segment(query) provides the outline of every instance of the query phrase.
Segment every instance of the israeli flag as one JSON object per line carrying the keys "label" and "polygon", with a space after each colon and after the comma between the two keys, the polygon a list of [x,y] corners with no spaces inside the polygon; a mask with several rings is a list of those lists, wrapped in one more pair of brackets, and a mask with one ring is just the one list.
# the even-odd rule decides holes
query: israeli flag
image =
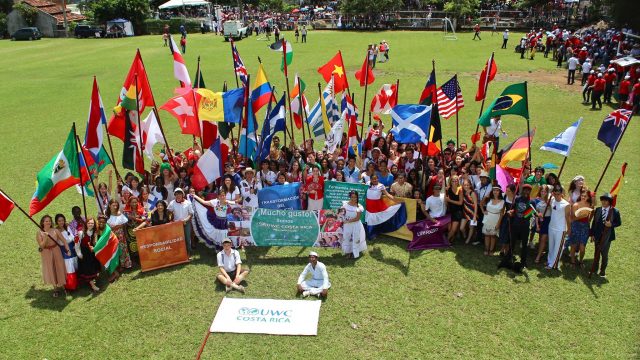
{"label": "israeli flag", "polygon": [[429,143],[430,122],[432,106],[420,105],[396,105],[391,111],[391,115],[393,123],[393,127],[391,132],[398,143],[408,144],[421,142],[425,144]]}
{"label": "israeli flag", "polygon": [[574,143],[579,126],[582,122],[583,118],[582,117],[577,121],[575,122],[568,128],[549,141],[543,144],[543,146],[539,149],[552,152],[559,154],[563,156],[568,157],[570,153]]}

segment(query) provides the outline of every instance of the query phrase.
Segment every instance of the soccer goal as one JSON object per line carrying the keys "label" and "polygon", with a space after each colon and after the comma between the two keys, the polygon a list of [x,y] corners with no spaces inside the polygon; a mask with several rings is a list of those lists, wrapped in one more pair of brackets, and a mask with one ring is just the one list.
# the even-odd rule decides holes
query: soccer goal
{"label": "soccer goal", "polygon": [[451,21],[447,16],[443,20],[443,36],[445,40],[457,40],[457,37],[455,32],[455,28]]}

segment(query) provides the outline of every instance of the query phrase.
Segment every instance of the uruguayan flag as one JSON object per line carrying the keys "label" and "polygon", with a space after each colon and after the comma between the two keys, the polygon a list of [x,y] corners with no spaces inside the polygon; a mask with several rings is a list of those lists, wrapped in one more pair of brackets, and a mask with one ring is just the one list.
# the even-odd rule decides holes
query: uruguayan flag
{"label": "uruguayan flag", "polygon": [[578,129],[583,119],[581,118],[575,122],[568,128],[559,134],[551,140],[543,144],[543,146],[539,149],[552,152],[568,157],[570,153],[574,143]]}
{"label": "uruguayan flag", "polygon": [[421,142],[428,145],[429,139],[430,121],[432,106],[418,105],[396,105],[391,111],[391,115],[393,123],[393,127],[391,132],[397,142],[407,144]]}

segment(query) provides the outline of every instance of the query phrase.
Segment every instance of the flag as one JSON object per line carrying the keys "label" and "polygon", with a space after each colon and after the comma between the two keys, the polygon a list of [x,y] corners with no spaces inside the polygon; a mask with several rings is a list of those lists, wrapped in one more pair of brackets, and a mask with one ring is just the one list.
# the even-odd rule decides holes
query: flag
{"label": "flag", "polygon": [[437,104],[435,104],[431,112],[431,116],[429,130],[430,128],[429,137],[429,142],[427,145],[427,156],[434,156],[440,153],[442,149],[440,146],[442,138],[442,133],[440,117],[439,117]]}
{"label": "flag", "polygon": [[524,161],[527,157],[528,152],[529,148],[529,143],[533,141],[533,137],[535,134],[535,128],[528,134],[526,133],[522,135],[513,142],[504,148],[500,150],[501,154],[500,165],[501,167],[506,168],[507,163],[514,161]]}
{"label": "flag", "polygon": [[348,153],[360,157],[361,155],[361,144],[358,139],[358,135],[357,124],[356,118],[352,117],[345,117],[348,124]]}
{"label": "flag", "polygon": [[7,219],[11,213],[14,208],[15,205],[13,201],[7,196],[2,192],[0,190],[0,224],[3,224]]}
{"label": "flag", "polygon": [[176,43],[174,41],[172,36],[170,36],[170,46],[169,48],[173,57],[174,72],[174,76],[180,83],[180,87],[191,87],[191,82],[185,62],[182,56],[178,50]]}
{"label": "flag", "polygon": [[370,108],[370,111],[375,114],[389,114],[391,110],[397,103],[397,84],[383,84],[377,94],[373,97]]}
{"label": "flag", "polygon": [[375,80],[375,76],[372,69],[369,65],[368,57],[370,52],[368,50],[360,70],[357,70],[354,77],[358,80],[361,87],[372,84]]}
{"label": "flag", "polygon": [[270,49],[279,52],[284,52],[282,61],[281,66],[281,70],[287,75],[286,67],[290,65],[292,61],[293,55],[293,50],[290,42],[287,41],[283,39],[270,45]]}
{"label": "flag", "polygon": [[336,149],[336,148],[340,146],[342,139],[344,127],[343,129],[343,121],[340,119],[333,124],[330,130],[327,134],[325,142],[327,149],[328,153],[333,153]]}
{"label": "flag", "polygon": [[240,123],[244,106],[244,88],[238,88],[225,92],[216,92],[206,89],[200,89],[196,90],[198,106],[198,116],[201,121],[222,121],[232,123]]}
{"label": "flag", "polygon": [[[200,127],[198,118],[195,111],[195,95],[193,89],[187,89],[182,93],[170,99],[163,105],[160,108],[168,112],[177,119],[181,129],[182,134],[190,134],[196,136],[200,136]],[[199,89],[196,91],[201,91],[204,89]]]}
{"label": "flag", "polygon": [[[620,191],[620,189],[624,181],[625,172],[626,172],[627,163],[625,162],[622,166],[621,170],[621,174],[620,176],[613,186],[610,191],[610,193],[612,197],[612,202],[611,206],[615,207],[616,205],[617,197]],[[0,224],[2,220],[0,217]]]}
{"label": "flag", "polygon": [[535,215],[536,217],[538,214],[537,212],[531,203],[529,205],[525,211],[523,213],[523,217],[528,219]]}
{"label": "flag", "polygon": [[632,116],[632,110],[619,109],[609,114],[604,120],[598,133],[598,139],[608,146],[612,152],[615,150],[623,134],[624,130],[630,121]]}
{"label": "flag", "polygon": [[334,89],[335,93],[339,93],[348,88],[349,87],[345,69],[340,51],[338,51],[336,55],[324,65],[318,68],[317,70],[322,76],[327,83],[332,79],[334,80]]}
{"label": "flag", "polygon": [[575,122],[568,128],[549,141],[543,144],[540,150],[543,150],[553,152],[559,154],[563,156],[568,157],[570,153],[572,148],[580,125],[583,119],[581,118]]}
{"label": "flag", "polygon": [[205,82],[203,78],[202,72],[198,62],[198,65],[195,77],[193,82],[193,86],[196,88],[206,88]]}
{"label": "flag", "polygon": [[119,264],[119,260],[121,252],[119,245],[119,241],[116,235],[112,231],[109,225],[105,225],[105,228],[103,232],[96,242],[94,249],[95,256],[107,271],[110,274],[117,270]]}
{"label": "flag", "polygon": [[341,116],[349,123],[352,121],[356,122],[356,125],[362,126],[362,122],[358,119],[359,112],[350,95],[346,91],[343,95],[341,103],[341,109],[342,113]]}
{"label": "flag", "polygon": [[222,176],[223,170],[222,164],[223,160],[221,154],[221,144],[220,139],[216,139],[204,154],[201,156],[193,170],[193,174],[191,177],[191,184],[197,191],[204,189],[207,185],[212,183]]}
{"label": "flag", "polygon": [[103,142],[103,132],[102,125],[106,126],[106,117],[103,104],[100,95],[97,80],[94,78],[88,118],[84,141],[84,145],[94,159],[98,159],[100,151],[101,151]]}
{"label": "flag", "polygon": [[392,109],[391,114],[393,125],[391,132],[398,143],[408,144],[421,142],[427,144],[429,140],[429,134],[431,113],[432,107],[424,105],[397,105]]}
{"label": "flag", "polygon": [[158,143],[165,144],[164,138],[162,135],[159,124],[154,111],[151,111],[147,116],[141,123],[142,136],[143,134],[144,153],[150,160],[154,159],[153,149],[154,145]]}
{"label": "flag", "polygon": [[477,132],[471,136],[471,142],[475,144],[476,143],[480,140],[482,136],[481,132]]}
{"label": "flag", "polygon": [[73,129],[69,133],[62,150],[47,163],[38,173],[36,177],[36,190],[31,200],[29,213],[32,216],[45,208],[48,204],[65,190],[77,184],[80,184],[81,170],[78,157],[78,151]]}
{"label": "flag", "polygon": [[338,106],[333,95],[332,87],[333,85],[333,79],[331,79],[323,91],[322,96],[311,109],[307,120],[311,128],[315,138],[318,139],[325,137],[331,130],[332,124],[339,119],[340,115],[339,114]]}
{"label": "flag", "polygon": [[[257,142],[256,133],[258,125],[255,116],[251,111],[247,111],[248,118],[246,120],[246,126],[242,126],[239,142],[239,153],[249,159],[254,160],[257,154]],[[248,98],[248,106],[252,106],[251,94]]]}
{"label": "flag", "polygon": [[308,116],[307,120],[312,132],[315,139],[322,139],[325,135],[322,117],[322,112],[321,108],[322,104],[319,98],[311,109]]}
{"label": "flag", "polygon": [[497,72],[497,68],[496,64],[494,60],[494,55],[493,52],[490,58],[489,58],[482,71],[479,79],[478,90],[476,94],[475,100],[478,101],[484,100],[486,97],[486,92],[489,82],[493,80]]}
{"label": "flag", "polygon": [[270,102],[273,96],[271,85],[268,80],[262,64],[259,64],[258,72],[252,90],[252,98],[253,110],[254,114],[258,112],[259,110]]}
{"label": "flag", "polygon": [[245,66],[241,58],[233,40],[230,39],[231,46],[235,72],[242,82],[243,86],[248,86],[247,82],[248,78],[248,74]]}
{"label": "flag", "polygon": [[303,116],[303,111],[305,112],[304,115],[308,116],[309,112],[309,108],[307,100],[304,94],[306,84],[299,77],[297,73],[295,76],[294,85],[290,95],[290,110],[292,113],[295,124],[298,129],[302,128]]}
{"label": "flag", "polygon": [[508,186],[515,183],[514,178],[509,171],[508,171],[502,167],[498,164],[496,164],[495,167],[495,177],[497,181],[503,192],[506,192]]}
{"label": "flag", "polygon": [[126,115],[126,124],[125,122],[126,132],[124,142],[122,164],[125,169],[135,170],[140,174],[144,174],[144,166],[143,159],[141,156],[141,152],[139,148],[140,141],[139,134],[133,127],[132,120],[130,120],[130,114]]}
{"label": "flag", "polygon": [[419,104],[424,105],[430,105],[434,103],[436,98],[436,81],[435,72],[433,69],[422,92],[420,97]]}
{"label": "flag", "polygon": [[272,139],[276,132],[285,131],[286,122],[285,97],[283,96],[270,113],[262,128],[261,139],[262,137],[262,143],[259,156],[257,160],[259,162],[267,158],[271,148]]}
{"label": "flag", "polygon": [[505,89],[500,96],[493,101],[490,106],[486,109],[478,120],[478,124],[481,126],[490,126],[490,119],[500,115],[505,115],[509,114],[518,115],[523,117],[529,119],[528,107],[527,90],[526,82],[513,84],[505,88]]}
{"label": "flag", "polygon": [[[153,96],[151,90],[144,65],[139,51],[138,51],[126,77],[116,105],[120,105],[123,100],[127,99],[127,93],[134,94],[137,87],[138,99],[137,109],[142,113],[147,106],[154,106]],[[116,111],[109,121],[107,131],[112,135],[124,141],[125,135],[125,115],[120,111]],[[129,98],[135,100],[135,94]],[[134,108],[129,110],[136,110]]]}
{"label": "flag", "polygon": [[459,84],[457,80],[457,75],[454,75],[451,79],[441,86],[437,91],[437,101],[439,114],[446,119],[457,113],[460,109],[464,107],[464,102]]}

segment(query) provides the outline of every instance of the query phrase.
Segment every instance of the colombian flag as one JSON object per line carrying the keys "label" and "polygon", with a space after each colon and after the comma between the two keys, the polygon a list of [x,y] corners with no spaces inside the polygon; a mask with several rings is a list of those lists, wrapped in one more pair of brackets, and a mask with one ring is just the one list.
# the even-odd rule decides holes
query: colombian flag
{"label": "colombian flag", "polygon": [[271,86],[268,80],[262,64],[260,64],[256,78],[252,90],[252,102],[253,104],[252,109],[254,114],[258,112],[262,107],[268,104],[273,96]]}

